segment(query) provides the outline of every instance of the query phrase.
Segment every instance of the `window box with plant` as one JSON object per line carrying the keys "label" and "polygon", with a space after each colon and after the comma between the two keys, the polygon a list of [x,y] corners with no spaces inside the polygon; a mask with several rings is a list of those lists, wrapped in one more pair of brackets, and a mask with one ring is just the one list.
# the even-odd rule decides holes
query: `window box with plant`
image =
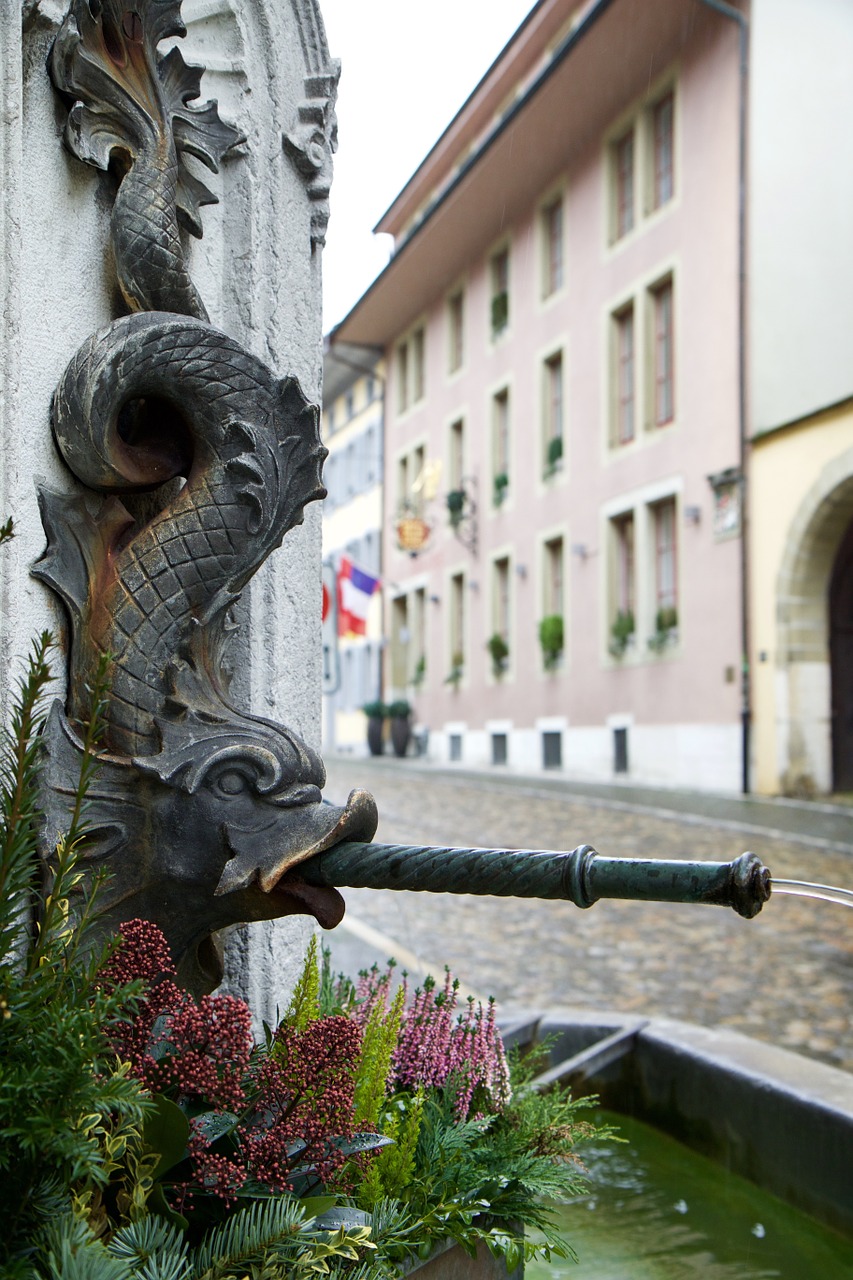
{"label": "window box with plant", "polygon": [[621,659],[629,648],[634,645],[635,627],[635,621],[633,611],[619,609],[611,625],[610,634],[609,652],[613,657]]}
{"label": "window box with plant", "polygon": [[398,700],[390,703],[387,710],[390,721],[390,729],[392,745],[396,757],[401,758],[405,756],[411,736],[411,720],[412,708],[410,703],[405,700]]}
{"label": "window box with plant", "polygon": [[446,496],[446,503],[450,524],[453,529],[457,529],[464,516],[465,508],[467,497],[464,489],[458,488],[448,492]]}
{"label": "window box with plant", "polygon": [[510,651],[507,641],[501,633],[496,632],[486,641],[486,647],[491,658],[493,675],[496,679],[500,679],[507,669]]}
{"label": "window box with plant", "polygon": [[496,474],[493,479],[493,505],[496,507],[501,507],[508,494],[509,488],[509,477],[507,472],[503,471]]}
{"label": "window box with plant", "polygon": [[552,437],[547,443],[546,456],[546,464],[544,474],[545,478],[551,478],[562,468],[563,450],[563,440],[561,435]]}
{"label": "window box with plant", "polygon": [[380,756],[383,752],[384,722],[389,711],[382,701],[377,700],[365,703],[362,709],[367,718],[367,740],[369,751],[372,756]]}
{"label": "window box with plant", "polygon": [[554,671],[559,665],[562,659],[564,647],[564,622],[561,614],[552,614],[544,617],[539,624],[539,639],[543,657],[543,664],[546,671]]}
{"label": "window box with plant", "polygon": [[657,610],[655,621],[655,634],[648,639],[648,646],[652,651],[659,654],[678,643],[678,615],[676,606],[664,606]]}
{"label": "window box with plant", "polygon": [[464,655],[460,650],[453,653],[451,661],[451,668],[444,682],[451,685],[454,689],[458,689],[458,686],[462,679],[464,674]]}

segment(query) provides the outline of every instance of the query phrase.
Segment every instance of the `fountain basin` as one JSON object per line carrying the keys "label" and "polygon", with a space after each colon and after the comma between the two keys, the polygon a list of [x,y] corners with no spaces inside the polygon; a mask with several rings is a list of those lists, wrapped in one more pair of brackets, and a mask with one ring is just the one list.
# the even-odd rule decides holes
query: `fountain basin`
{"label": "fountain basin", "polygon": [[597,1094],[606,1108],[643,1119],[832,1227],[853,1235],[853,1075],[727,1029],[710,1029],[665,1018],[646,1019],[619,1014],[567,1009],[519,1020],[503,1028],[506,1043],[531,1044],[551,1037],[550,1068],[539,1079],[570,1082],[575,1094]]}

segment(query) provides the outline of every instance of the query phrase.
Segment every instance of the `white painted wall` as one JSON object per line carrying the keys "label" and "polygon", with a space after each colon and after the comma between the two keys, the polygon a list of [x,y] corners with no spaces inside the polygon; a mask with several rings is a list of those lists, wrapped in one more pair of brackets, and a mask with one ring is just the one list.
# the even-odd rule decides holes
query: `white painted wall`
{"label": "white painted wall", "polygon": [[752,430],[760,431],[797,418],[849,396],[853,387],[853,241],[849,230],[853,196],[853,5],[843,0],[753,0],[749,104],[750,118],[749,173],[749,339]]}

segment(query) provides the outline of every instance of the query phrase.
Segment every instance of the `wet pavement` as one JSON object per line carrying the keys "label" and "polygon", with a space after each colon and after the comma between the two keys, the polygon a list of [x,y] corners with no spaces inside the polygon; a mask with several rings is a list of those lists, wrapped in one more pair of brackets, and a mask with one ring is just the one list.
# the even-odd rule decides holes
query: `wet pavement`
{"label": "wet pavement", "polygon": [[[346,889],[349,927],[328,935],[336,967],[350,968],[373,955],[383,962],[390,938],[394,954],[420,969],[440,973],[446,963],[470,990],[497,997],[502,1013],[572,1007],[674,1017],[708,1026],[723,1025],[853,1072],[853,911],[841,906],[776,894],[754,921],[743,920],[728,908],[603,901],[583,912],[569,903]],[[381,817],[376,839],[391,842],[568,849],[587,842],[604,855],[728,861],[751,848],[777,876],[853,888],[853,813],[842,806],[716,796],[624,786],[581,785],[550,775],[530,777],[494,772],[450,771],[411,761],[328,758],[326,797],[340,803],[352,787],[365,787],[375,795]]]}

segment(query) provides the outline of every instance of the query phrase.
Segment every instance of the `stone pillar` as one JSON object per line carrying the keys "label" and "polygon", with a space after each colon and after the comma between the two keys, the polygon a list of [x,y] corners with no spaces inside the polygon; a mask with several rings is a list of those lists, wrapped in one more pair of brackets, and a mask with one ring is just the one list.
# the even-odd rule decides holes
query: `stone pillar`
{"label": "stone pillar", "polygon": [[[72,492],[76,483],[57,454],[50,433],[50,403],[61,374],[85,338],[126,310],[117,292],[109,228],[117,180],[70,155],[61,141],[69,104],[61,102],[46,71],[48,55],[66,7],[50,0],[2,1],[0,160],[0,293],[4,305],[0,357],[0,518],[14,517],[17,537],[1,550],[0,699],[7,710],[10,686],[35,633],[49,626],[67,647],[68,622],[55,598],[29,571],[46,546],[37,505],[37,483]],[[330,60],[317,0],[186,0],[182,12],[188,35],[177,43],[187,63],[205,66],[200,100],[218,99],[220,116],[246,134],[246,142],[224,159],[218,175],[197,169],[220,202],[203,209],[204,238],[185,241],[191,276],[214,324],[281,375],[294,374],[309,400],[320,402],[322,367],[320,266],[333,141],[337,65]],[[247,586],[238,610],[241,627],[230,648],[233,700],[256,715],[286,723],[312,745],[320,741],[320,515],[315,503]],[[308,917],[240,928],[229,942],[226,987],[250,998],[256,1016],[270,1019],[285,1000],[314,921]],[[56,657],[57,695],[63,693],[64,665]]]}

